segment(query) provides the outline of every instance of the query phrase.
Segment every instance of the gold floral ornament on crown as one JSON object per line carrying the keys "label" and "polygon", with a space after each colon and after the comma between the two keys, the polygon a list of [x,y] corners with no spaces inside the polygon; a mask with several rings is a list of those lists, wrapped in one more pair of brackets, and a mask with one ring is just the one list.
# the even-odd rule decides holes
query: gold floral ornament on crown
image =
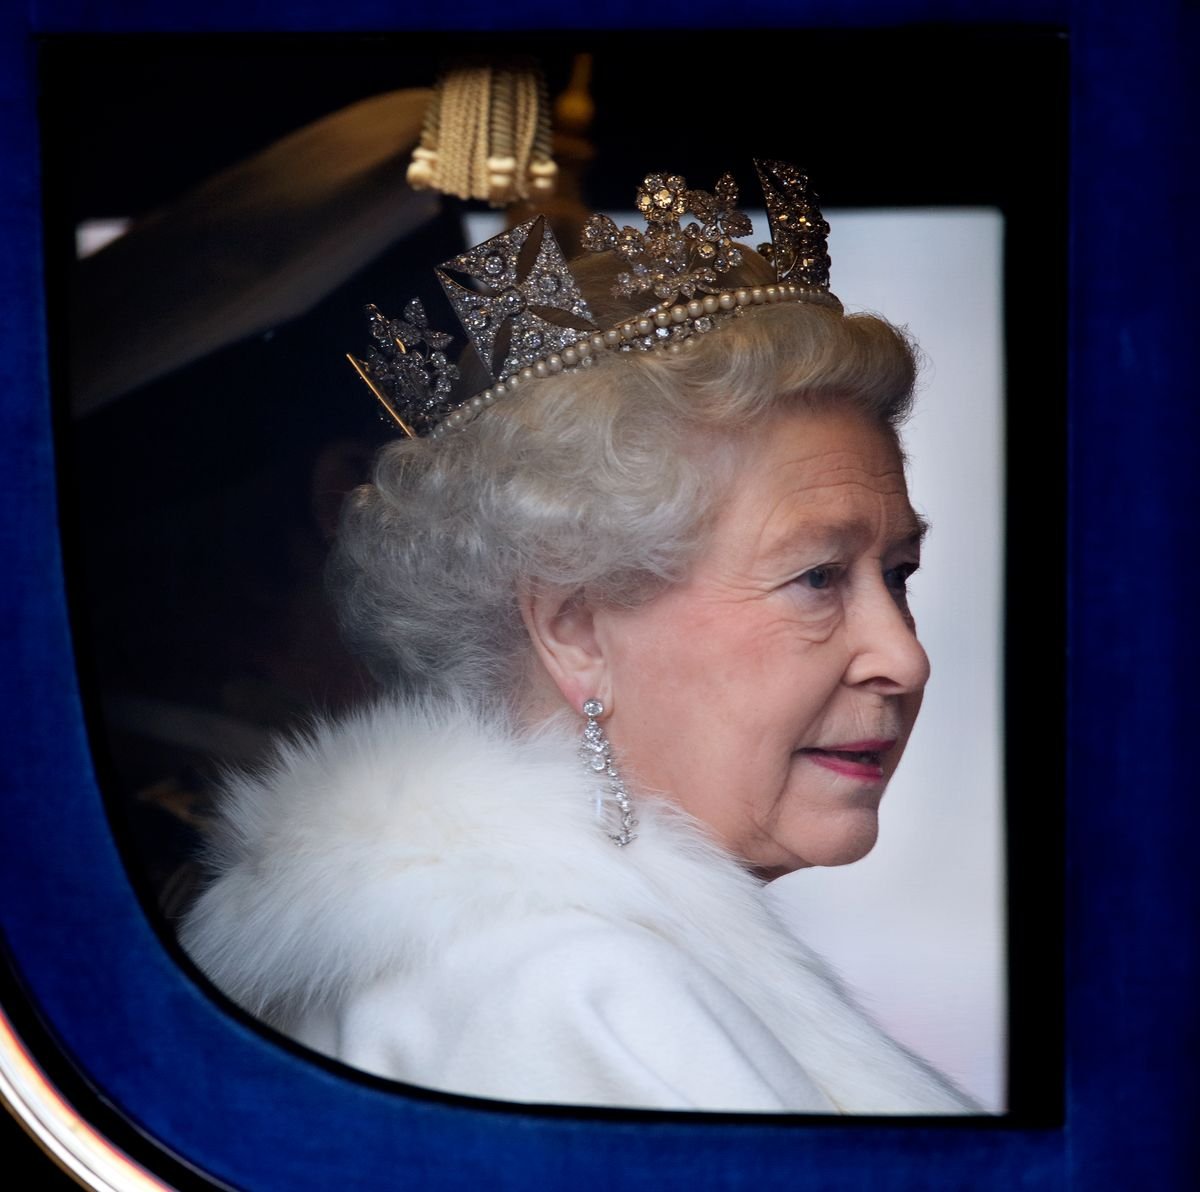
{"label": "gold floral ornament on crown", "polygon": [[[661,301],[671,302],[680,295],[690,299],[699,291],[712,292],[720,289],[719,276],[740,264],[743,256],[732,237],[750,235],[753,229],[748,216],[736,209],[737,185],[730,172],[719,177],[713,193],[689,189],[683,176],[650,174],[637,190],[636,205],[649,225],[645,232],[628,226],[620,230],[610,217],[598,214],[586,221],[582,246],[588,251],[616,251],[631,267],[618,275],[613,293],[627,298],[650,289]],[[681,219],[689,210],[703,222],[681,226]]]}
{"label": "gold floral ornament on crown", "polygon": [[737,186],[731,174],[721,175],[712,192],[689,189],[682,175],[650,174],[638,189],[636,201],[647,228],[619,227],[606,215],[593,215],[584,227],[583,247],[592,252],[615,251],[629,266],[615,279],[614,295],[629,298],[646,291],[659,300],[641,313],[611,328],[599,329],[551,231],[541,215],[444,262],[436,271],[449,301],[493,383],[478,394],[455,393],[459,371],[445,355],[451,336],[431,329],[419,300],[408,303],[402,320],[389,320],[373,306],[366,308],[373,343],[365,360],[348,357],[395,424],[408,436],[438,438],[458,430],[509,393],[545,377],[591,365],[603,353],[662,349],[674,351],[754,307],[782,302],[807,302],[842,309],[829,287],[828,228],[803,173],[785,162],[755,161],[765,199],[772,242],[758,247],[775,272],[775,285],[727,288],[720,278],[742,262],[742,250],[733,238],[752,234],[751,220],[737,208]]}

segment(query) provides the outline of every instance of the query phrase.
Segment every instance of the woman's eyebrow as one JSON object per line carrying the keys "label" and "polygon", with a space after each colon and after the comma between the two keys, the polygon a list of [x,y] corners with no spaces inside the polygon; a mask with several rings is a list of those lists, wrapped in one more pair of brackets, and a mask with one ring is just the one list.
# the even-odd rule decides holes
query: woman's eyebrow
{"label": "woman's eyebrow", "polygon": [[919,545],[923,544],[931,529],[931,524],[929,520],[914,510],[910,510],[905,525],[901,527],[896,540],[904,544]]}
{"label": "woman's eyebrow", "polygon": [[858,520],[844,521],[802,521],[789,526],[770,541],[763,556],[770,562],[787,559],[799,553],[816,552],[821,553],[847,549],[869,535],[866,524]]}
{"label": "woman's eyebrow", "polygon": [[[875,530],[869,523],[857,518],[840,521],[835,519],[804,522],[793,526],[771,543],[765,555],[771,560],[790,555],[805,549],[830,550],[849,549],[874,537]],[[889,546],[905,545],[920,546],[931,529],[929,520],[910,509],[888,535]]]}

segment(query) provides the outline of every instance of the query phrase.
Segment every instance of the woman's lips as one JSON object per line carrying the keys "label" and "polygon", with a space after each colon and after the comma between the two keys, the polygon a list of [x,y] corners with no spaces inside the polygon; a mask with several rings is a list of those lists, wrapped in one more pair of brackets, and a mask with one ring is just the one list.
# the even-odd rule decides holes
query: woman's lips
{"label": "woman's lips", "polygon": [[897,740],[871,739],[822,747],[804,748],[799,751],[816,764],[844,776],[871,781],[880,781],[884,776],[881,756],[895,746]]}

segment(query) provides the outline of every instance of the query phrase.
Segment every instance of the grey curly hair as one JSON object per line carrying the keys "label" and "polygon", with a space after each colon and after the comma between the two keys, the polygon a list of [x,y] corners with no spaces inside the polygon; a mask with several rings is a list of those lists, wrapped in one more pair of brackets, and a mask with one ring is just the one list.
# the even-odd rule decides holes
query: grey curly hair
{"label": "grey curly hair", "polygon": [[[787,303],[751,308],[716,331],[688,340],[681,352],[603,353],[594,365],[525,385],[460,431],[439,440],[400,441],[381,450],[372,480],[348,498],[330,571],[344,634],[384,684],[402,691],[490,701],[518,699],[531,651],[518,606],[521,592],[542,584],[600,602],[633,606],[684,577],[703,545],[716,508],[759,429],[780,409],[851,408],[895,434],[910,410],[916,367],[915,348],[904,333],[875,315],[849,315],[814,304]],[[636,314],[607,296],[612,264],[593,257],[572,267],[602,326]],[[771,279],[761,258],[750,252],[731,286],[761,284]]]}

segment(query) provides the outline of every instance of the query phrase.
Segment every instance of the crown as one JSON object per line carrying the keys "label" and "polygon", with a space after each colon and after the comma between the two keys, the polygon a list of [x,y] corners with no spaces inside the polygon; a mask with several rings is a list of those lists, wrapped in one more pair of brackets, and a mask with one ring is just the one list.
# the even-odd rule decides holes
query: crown
{"label": "crown", "polygon": [[373,305],[366,309],[372,342],[365,360],[347,357],[390,417],[407,436],[439,438],[457,430],[510,393],[541,378],[589,366],[603,353],[680,349],[684,344],[757,306],[796,301],[842,307],[829,288],[828,228],[806,176],[787,162],[755,160],[772,240],[757,247],[774,271],[774,285],[726,287],[721,278],[741,263],[744,254],[736,238],[752,234],[751,220],[737,208],[738,190],[732,174],[721,175],[711,192],[690,189],[682,175],[649,174],[638,189],[635,202],[647,228],[619,227],[606,215],[593,215],[584,226],[582,247],[589,252],[614,252],[624,263],[612,291],[624,299],[647,293],[652,303],[639,314],[612,327],[599,327],[544,216],[535,217],[443,263],[435,270],[449,303],[493,383],[479,393],[462,393],[460,372],[445,353],[453,337],[430,328],[422,303],[415,299],[406,305],[403,318],[389,320]]}

